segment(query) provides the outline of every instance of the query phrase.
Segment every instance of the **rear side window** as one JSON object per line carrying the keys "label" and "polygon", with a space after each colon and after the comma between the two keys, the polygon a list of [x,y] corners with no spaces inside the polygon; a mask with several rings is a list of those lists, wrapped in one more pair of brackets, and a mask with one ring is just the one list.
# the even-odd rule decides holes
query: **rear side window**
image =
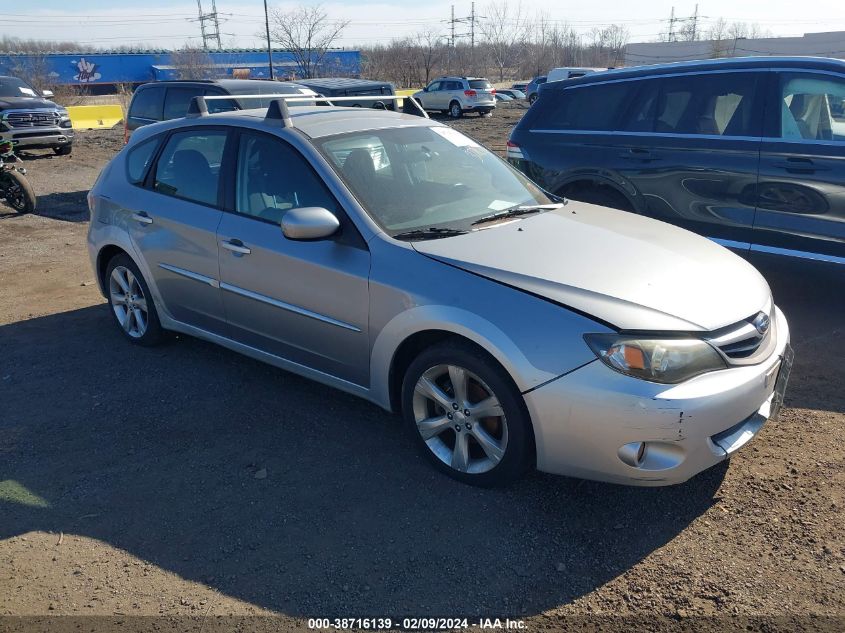
{"label": "rear side window", "polygon": [[201,89],[183,87],[178,88],[168,88],[166,92],[166,96],[164,101],[163,120],[168,120],[185,117],[187,113],[192,98],[201,94]]}
{"label": "rear side window", "polygon": [[218,190],[220,171],[227,134],[224,130],[189,130],[171,135],[156,165],[155,190],[163,194],[188,200],[215,207],[218,200]]}
{"label": "rear side window", "polygon": [[128,150],[126,162],[128,180],[133,184],[141,184],[161,138],[159,137],[154,137],[138,144]]}
{"label": "rear side window", "polygon": [[547,100],[553,109],[549,119],[550,129],[594,131],[607,131],[614,130],[635,88],[631,83],[626,82],[591,85],[583,87],[566,89],[559,93],[560,98]]}
{"label": "rear side window", "polygon": [[145,119],[155,121],[161,120],[164,94],[164,88],[152,87],[151,88],[141,89],[135,92],[130,108],[129,117]]}
{"label": "rear side window", "polygon": [[660,90],[656,105],[654,131],[660,133],[730,136],[760,136],[759,118],[754,116],[753,109],[758,73],[714,73],[707,74],[673,77],[660,80]]}
{"label": "rear side window", "polygon": [[469,85],[471,89],[482,90],[491,90],[492,86],[488,80],[470,80]]}

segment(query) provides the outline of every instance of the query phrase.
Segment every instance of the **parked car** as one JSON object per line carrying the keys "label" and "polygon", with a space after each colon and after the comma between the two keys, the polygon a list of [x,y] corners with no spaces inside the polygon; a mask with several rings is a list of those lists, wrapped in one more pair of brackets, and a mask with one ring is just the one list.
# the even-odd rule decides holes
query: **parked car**
{"label": "parked car", "polygon": [[513,97],[509,96],[498,91],[494,94],[496,101],[500,101],[504,102],[513,101]]}
{"label": "parked car", "polygon": [[436,111],[449,114],[453,118],[459,118],[466,112],[477,112],[481,115],[489,114],[496,106],[495,91],[488,79],[471,77],[441,77],[431,82],[428,86],[412,95],[426,111]]}
{"label": "parked car", "polygon": [[542,87],[543,99],[523,117],[511,134],[508,159],[543,187],[556,194],[639,213],[674,223],[742,251],[758,251],[845,264],[845,119],[829,106],[845,97],[845,62],[837,59],[760,57],[693,62],[608,71]]}
{"label": "parked car", "polygon": [[[395,94],[393,83],[349,78],[317,78],[315,79],[302,79],[295,82],[300,85],[304,86],[328,98],[334,97],[367,96],[382,95],[389,96]],[[344,102],[343,106],[365,107],[394,109],[395,105],[392,100],[380,101],[365,100],[360,102]]]}
{"label": "parked car", "polygon": [[537,76],[528,85],[524,91],[527,96],[528,103],[533,105],[539,95],[540,86],[541,86],[547,82],[547,76]]}
{"label": "parked car", "polygon": [[274,102],[262,120],[254,110],[198,116],[145,126],[106,167],[90,194],[89,252],[97,278],[119,333],[134,344],[152,345],[168,330],[193,335],[370,400],[388,411],[399,411],[419,447],[438,469],[464,482],[481,485],[505,484],[535,465],[543,471],[638,485],[678,483],[725,459],[756,435],[766,419],[777,415],[791,363],[788,326],[765,281],[750,264],[715,243],[670,225],[627,213],[576,202],[563,205],[475,141],[436,121],[391,112],[339,107],[286,107]]}
{"label": "parked car", "polygon": [[516,100],[523,100],[527,97],[523,91],[516,89],[497,89],[495,94],[504,94]]}
{"label": "parked car", "polygon": [[[219,79],[215,80],[162,81],[143,84],[134,91],[125,122],[125,142],[137,128],[153,123],[184,117],[187,113],[191,100],[197,96],[218,96],[234,94],[243,95],[278,94],[299,94],[315,96],[316,92],[298,83],[257,80]],[[233,99],[209,101],[208,107],[213,111],[223,111],[263,107],[267,107],[269,100],[241,100]]]}
{"label": "parked car", "polygon": [[511,89],[513,90],[517,90],[524,93],[527,87],[530,82],[516,82],[512,84]]}
{"label": "parked car", "polygon": [[58,155],[67,155],[71,153],[74,134],[68,111],[50,100],[54,94],[48,90],[40,92],[24,80],[9,76],[0,76],[0,144],[12,141],[17,149],[52,149]]}
{"label": "parked car", "polygon": [[559,67],[551,70],[547,76],[547,81],[552,82],[565,80],[584,76],[604,69],[580,67]]}

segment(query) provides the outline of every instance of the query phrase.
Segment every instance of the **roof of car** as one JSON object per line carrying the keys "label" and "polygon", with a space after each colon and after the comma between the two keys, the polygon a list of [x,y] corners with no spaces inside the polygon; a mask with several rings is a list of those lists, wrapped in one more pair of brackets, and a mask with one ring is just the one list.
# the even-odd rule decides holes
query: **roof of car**
{"label": "roof of car", "polygon": [[[331,106],[296,106],[288,108],[292,127],[312,138],[316,138],[352,132],[399,127],[442,126],[442,124],[427,118],[380,109]],[[253,124],[257,121],[263,121],[267,114],[267,108],[257,108],[208,114],[204,116],[184,118],[151,124],[139,128],[132,136],[132,140],[146,138],[157,133],[163,129],[177,128],[184,125],[209,124],[228,124],[237,125],[247,119]]]}
{"label": "roof of car", "polygon": [[296,82],[304,85],[317,86],[331,88],[361,87],[368,86],[381,86],[390,85],[390,82],[340,77],[334,77],[332,78],[324,78],[302,79]]}
{"label": "roof of car", "polygon": [[755,56],[731,58],[686,61],[612,69],[575,78],[562,82],[553,82],[545,84],[544,90],[562,89],[574,85],[589,84],[621,79],[657,75],[664,75],[687,71],[703,71],[731,69],[766,68],[789,68],[818,70],[845,71],[845,60],[819,57],[802,57]]}

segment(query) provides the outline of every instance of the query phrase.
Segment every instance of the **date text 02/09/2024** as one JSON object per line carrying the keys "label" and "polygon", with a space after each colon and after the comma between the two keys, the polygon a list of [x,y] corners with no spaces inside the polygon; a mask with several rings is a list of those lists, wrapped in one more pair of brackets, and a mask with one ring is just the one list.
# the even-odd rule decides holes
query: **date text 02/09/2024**
{"label": "date text 02/09/2024", "polygon": [[405,630],[442,631],[476,628],[484,630],[523,630],[525,626],[524,620],[516,620],[496,618],[481,618],[472,621],[467,618],[436,618],[432,617],[395,619],[386,617],[375,617],[365,618],[351,617],[349,618],[312,618],[308,620],[308,629],[342,630],[353,629],[376,630],[384,630],[398,628]]}

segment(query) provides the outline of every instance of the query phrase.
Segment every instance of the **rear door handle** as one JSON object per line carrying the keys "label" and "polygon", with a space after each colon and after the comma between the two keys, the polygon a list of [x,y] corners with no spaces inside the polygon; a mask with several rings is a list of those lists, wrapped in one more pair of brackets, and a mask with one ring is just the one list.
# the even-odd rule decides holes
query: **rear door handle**
{"label": "rear door handle", "polygon": [[815,164],[814,161],[808,158],[789,158],[784,161],[775,162],[773,166],[777,168],[783,169],[789,172],[798,173],[813,173],[819,171],[826,171],[830,169],[829,167],[821,166]]}
{"label": "rear door handle", "polygon": [[245,246],[240,240],[236,239],[226,240],[220,242],[220,245],[224,248],[233,252],[238,255],[246,255],[251,253],[251,249]]}
{"label": "rear door handle", "polygon": [[132,214],[132,218],[138,222],[144,224],[153,224],[153,219],[148,216],[145,212],[137,212]]}

